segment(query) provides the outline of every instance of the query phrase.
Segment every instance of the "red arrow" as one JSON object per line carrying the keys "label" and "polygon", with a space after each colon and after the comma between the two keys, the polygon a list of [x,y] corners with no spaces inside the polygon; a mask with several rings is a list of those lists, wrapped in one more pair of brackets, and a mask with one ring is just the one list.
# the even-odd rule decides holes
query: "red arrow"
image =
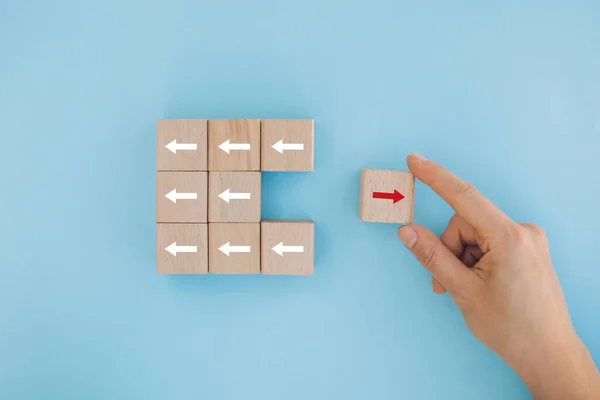
{"label": "red arrow", "polygon": [[376,199],[384,199],[393,200],[393,205],[406,197],[396,190],[394,190],[393,193],[379,192],[373,192],[372,197]]}

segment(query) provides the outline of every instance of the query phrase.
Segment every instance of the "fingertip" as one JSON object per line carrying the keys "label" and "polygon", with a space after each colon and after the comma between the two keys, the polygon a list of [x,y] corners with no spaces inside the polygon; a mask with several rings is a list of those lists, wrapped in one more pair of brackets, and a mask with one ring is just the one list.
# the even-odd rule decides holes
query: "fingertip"
{"label": "fingertip", "polygon": [[397,232],[397,235],[400,241],[409,249],[413,247],[417,240],[417,234],[415,230],[410,225],[406,225],[399,228]]}
{"label": "fingertip", "polygon": [[432,277],[432,291],[436,294],[442,294],[446,293],[446,290],[444,286],[439,283],[436,279]]}
{"label": "fingertip", "polygon": [[408,157],[415,160],[419,162],[426,161],[427,161],[427,158],[422,155],[421,155],[417,153],[410,153]]}
{"label": "fingertip", "polygon": [[410,153],[407,157],[407,164],[409,168],[409,169],[413,170],[413,168],[418,167],[424,162],[428,159],[419,154],[415,153]]}
{"label": "fingertip", "polygon": [[468,286],[470,281],[472,272],[467,269],[464,265],[440,240],[435,234],[424,227],[417,225],[412,225],[400,228],[398,232],[399,237],[402,239],[401,235],[405,235],[408,228],[415,232],[416,239],[410,251],[427,271],[440,283],[443,288],[431,287],[434,292],[440,294],[445,293],[447,289],[451,291],[461,291],[464,286]]}

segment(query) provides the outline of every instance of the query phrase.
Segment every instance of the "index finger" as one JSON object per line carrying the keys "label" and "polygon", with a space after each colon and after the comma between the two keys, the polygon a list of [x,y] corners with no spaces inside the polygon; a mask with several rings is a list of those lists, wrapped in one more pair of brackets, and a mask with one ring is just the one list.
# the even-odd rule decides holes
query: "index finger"
{"label": "index finger", "polygon": [[495,236],[498,231],[503,232],[511,220],[500,210],[470,184],[462,180],[449,171],[436,163],[414,154],[410,154],[407,159],[408,166],[412,173],[421,181],[430,187],[453,208],[455,212],[463,218],[480,233],[486,236]]}

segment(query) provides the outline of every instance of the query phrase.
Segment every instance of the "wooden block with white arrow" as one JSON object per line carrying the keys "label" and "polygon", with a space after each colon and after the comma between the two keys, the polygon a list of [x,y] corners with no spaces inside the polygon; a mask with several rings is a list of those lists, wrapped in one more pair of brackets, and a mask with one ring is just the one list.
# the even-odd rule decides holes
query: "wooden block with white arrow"
{"label": "wooden block with white arrow", "polygon": [[219,274],[252,274],[260,272],[260,223],[211,223],[209,226],[209,269],[210,273]]}
{"label": "wooden block with white arrow", "polygon": [[157,172],[156,200],[156,208],[157,222],[162,223],[206,223],[208,219],[208,212],[207,208],[208,200],[208,176],[207,172]]}
{"label": "wooden block with white arrow", "polygon": [[271,220],[271,221],[261,221],[261,270],[263,274],[298,275],[309,275],[313,274],[314,268],[314,223],[311,221],[293,221]]}
{"label": "wooden block with white arrow", "polygon": [[314,125],[312,120],[263,120],[261,123],[261,170],[266,171],[312,171],[314,162],[313,147]]}
{"label": "wooden block with white arrow", "polygon": [[208,123],[206,119],[176,119],[172,120],[158,120],[156,126],[157,148],[157,171],[207,171],[207,161],[208,157],[207,140]]}
{"label": "wooden block with white arrow", "polygon": [[209,151],[208,168],[209,171],[260,171],[260,120],[208,120],[208,153]]}
{"label": "wooden block with white arrow", "polygon": [[157,273],[164,274],[204,274],[208,273],[208,228],[207,224],[167,224],[161,223],[157,225],[157,246],[156,253]]}
{"label": "wooden block with white arrow", "polygon": [[261,215],[260,203],[261,189],[261,176],[260,172],[209,172],[209,199],[208,222],[259,222]]}

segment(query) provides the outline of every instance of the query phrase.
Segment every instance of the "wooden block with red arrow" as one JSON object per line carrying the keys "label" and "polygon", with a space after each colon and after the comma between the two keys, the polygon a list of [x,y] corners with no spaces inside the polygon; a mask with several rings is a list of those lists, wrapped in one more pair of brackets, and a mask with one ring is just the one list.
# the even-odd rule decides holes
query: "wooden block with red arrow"
{"label": "wooden block with red arrow", "polygon": [[414,196],[415,179],[411,172],[405,171],[363,169],[361,173],[359,211],[359,218],[364,221],[405,224],[412,223]]}

